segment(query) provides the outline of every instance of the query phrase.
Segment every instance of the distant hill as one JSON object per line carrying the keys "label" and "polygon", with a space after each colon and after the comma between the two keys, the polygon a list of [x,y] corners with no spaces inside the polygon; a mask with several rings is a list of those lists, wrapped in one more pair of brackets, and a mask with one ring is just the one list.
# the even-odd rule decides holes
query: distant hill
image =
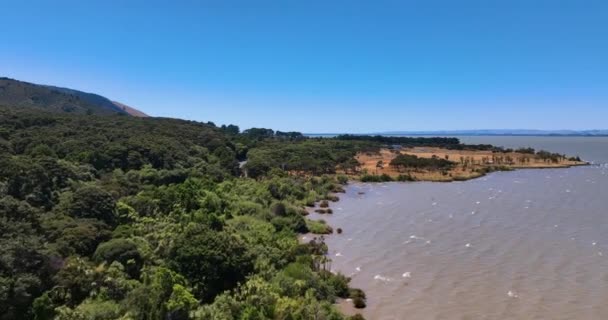
{"label": "distant hill", "polygon": [[100,95],[89,93],[67,88],[35,84],[2,77],[0,80],[0,105],[11,107],[16,107],[37,108],[57,112],[83,114],[97,114],[101,115],[118,114],[124,114],[139,117],[147,117],[146,114],[136,109],[114,101]]}

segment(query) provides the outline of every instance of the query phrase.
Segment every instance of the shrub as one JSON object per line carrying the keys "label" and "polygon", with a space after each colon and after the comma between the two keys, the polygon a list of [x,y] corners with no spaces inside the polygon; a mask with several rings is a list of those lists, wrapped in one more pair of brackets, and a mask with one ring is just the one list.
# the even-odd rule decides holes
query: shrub
{"label": "shrub", "polygon": [[341,298],[347,298],[349,294],[349,289],[348,285],[351,279],[339,273],[334,275],[328,272],[329,273],[329,277],[327,281],[329,285],[333,288],[336,295],[337,296]]}
{"label": "shrub", "polygon": [[323,200],[323,202],[322,200],[319,206],[322,208],[326,208],[329,207],[329,204],[327,200]]}
{"label": "shrub", "polygon": [[337,228],[337,230],[336,230],[338,234],[342,234],[343,231],[342,228]]}
{"label": "shrub", "polygon": [[329,234],[333,233],[333,229],[329,226],[328,226],[324,220],[317,220],[319,221],[311,220],[306,220],[306,224],[309,231],[314,234]]}
{"label": "shrub", "polygon": [[366,299],[366,296],[363,290],[356,288],[352,288],[350,289],[349,290],[349,297],[352,299],[359,298]]}
{"label": "shrub", "polygon": [[276,216],[285,216],[287,211],[285,204],[278,202],[280,203],[276,203],[271,207],[272,213]]}
{"label": "shrub", "polygon": [[361,309],[366,307],[366,303],[364,299],[359,297],[353,299],[353,304],[355,308],[360,309]]}
{"label": "shrub", "polygon": [[409,174],[403,175],[405,174],[400,174],[396,179],[396,181],[404,182],[411,181],[415,181],[415,179]]}
{"label": "shrub", "polygon": [[373,175],[365,174],[361,176],[360,180],[363,182],[386,182],[393,181],[393,180],[390,176],[386,174],[378,175]]}
{"label": "shrub", "polygon": [[344,175],[338,175],[336,178],[338,182],[339,183],[343,185],[347,184],[348,182],[348,177]]}
{"label": "shrub", "polygon": [[333,195],[331,196],[329,196],[328,199],[329,200],[333,202],[336,202],[340,200],[341,199],[337,196]]}

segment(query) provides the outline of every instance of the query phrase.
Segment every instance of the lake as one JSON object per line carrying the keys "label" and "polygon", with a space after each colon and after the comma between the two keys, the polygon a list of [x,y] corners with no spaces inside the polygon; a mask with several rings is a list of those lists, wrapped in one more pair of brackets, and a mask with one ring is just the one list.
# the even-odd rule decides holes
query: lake
{"label": "lake", "polygon": [[352,286],[362,288],[368,295],[368,308],[359,311],[368,319],[608,319],[608,137],[481,137],[459,137],[464,143],[486,143],[508,147],[531,147],[578,156],[594,163],[589,166],[564,169],[540,169],[493,173],[481,178],[464,182],[438,183],[423,182],[370,184],[353,183],[348,186],[340,201],[332,204],[334,214],[321,216],[334,228],[341,227],[344,234],[327,236],[333,270],[352,276]]}

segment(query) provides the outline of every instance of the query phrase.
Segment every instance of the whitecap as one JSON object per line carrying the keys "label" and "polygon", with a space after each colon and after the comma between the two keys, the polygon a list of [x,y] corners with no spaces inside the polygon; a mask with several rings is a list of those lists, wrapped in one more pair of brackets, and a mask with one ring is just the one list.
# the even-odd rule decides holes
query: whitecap
{"label": "whitecap", "polygon": [[507,295],[512,298],[518,298],[519,296],[516,292],[509,290],[511,291],[508,291]]}
{"label": "whitecap", "polygon": [[472,244],[468,243],[464,246],[468,248],[472,246],[470,245]]}
{"label": "whitecap", "polygon": [[592,246],[596,246],[598,244],[596,242],[592,242]]}
{"label": "whitecap", "polygon": [[375,275],[374,278],[374,280],[377,280],[386,282],[390,282],[391,280],[390,278],[382,276],[383,275]]}
{"label": "whitecap", "polygon": [[339,252],[337,253],[336,254],[335,256],[338,257],[344,256]]}
{"label": "whitecap", "polygon": [[406,272],[402,274],[402,277],[405,278],[411,278],[411,272]]}
{"label": "whitecap", "polygon": [[361,268],[360,267],[356,267],[356,271],[359,272],[361,271]]}
{"label": "whitecap", "polygon": [[482,202],[478,201],[475,203],[479,205],[479,204]]}

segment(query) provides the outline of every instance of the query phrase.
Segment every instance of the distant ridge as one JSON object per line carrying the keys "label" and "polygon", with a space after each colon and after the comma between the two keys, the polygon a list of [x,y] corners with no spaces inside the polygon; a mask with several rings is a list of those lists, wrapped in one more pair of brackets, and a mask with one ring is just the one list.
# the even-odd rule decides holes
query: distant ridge
{"label": "distant ridge", "polygon": [[123,114],[141,117],[147,117],[146,114],[136,109],[114,101],[100,95],[92,93],[88,93],[72,89],[46,85],[40,85],[2,77],[0,80],[0,105],[11,107],[23,107],[44,109],[50,111],[68,113],[109,115],[110,114]]}

